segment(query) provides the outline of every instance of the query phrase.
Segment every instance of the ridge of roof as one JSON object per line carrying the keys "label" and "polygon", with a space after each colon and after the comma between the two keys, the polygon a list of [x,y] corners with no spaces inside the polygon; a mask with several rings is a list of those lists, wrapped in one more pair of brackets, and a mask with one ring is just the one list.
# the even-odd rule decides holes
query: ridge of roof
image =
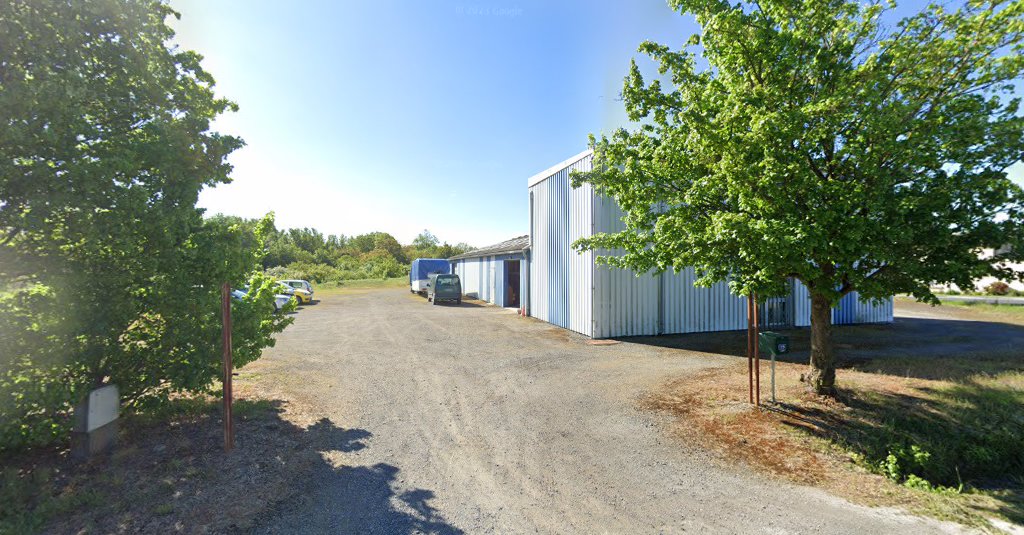
{"label": "ridge of roof", "polygon": [[528,188],[546,180],[559,171],[593,154],[593,149],[588,149],[548,168],[532,176],[528,180]]}
{"label": "ridge of roof", "polygon": [[522,235],[499,243],[483,247],[458,255],[449,258],[449,260],[455,260],[501,254],[510,253],[521,252],[529,248],[530,244],[529,235]]}

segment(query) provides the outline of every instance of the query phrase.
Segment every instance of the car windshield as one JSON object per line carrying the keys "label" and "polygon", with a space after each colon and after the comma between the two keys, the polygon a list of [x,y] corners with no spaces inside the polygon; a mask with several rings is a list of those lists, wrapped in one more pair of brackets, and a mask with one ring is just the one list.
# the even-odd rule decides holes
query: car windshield
{"label": "car windshield", "polygon": [[297,281],[290,281],[286,284],[294,288],[301,288],[304,286],[301,282]]}
{"label": "car windshield", "polygon": [[455,277],[439,277],[436,279],[438,288],[454,287],[459,283],[459,279]]}

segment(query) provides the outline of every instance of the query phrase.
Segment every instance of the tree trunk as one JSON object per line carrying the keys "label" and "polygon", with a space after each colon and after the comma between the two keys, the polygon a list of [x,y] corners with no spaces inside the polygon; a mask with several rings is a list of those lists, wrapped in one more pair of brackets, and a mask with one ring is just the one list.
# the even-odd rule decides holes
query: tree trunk
{"label": "tree trunk", "polygon": [[811,337],[810,372],[807,377],[807,381],[814,392],[823,395],[835,395],[835,364],[831,333],[831,303],[827,297],[811,293]]}

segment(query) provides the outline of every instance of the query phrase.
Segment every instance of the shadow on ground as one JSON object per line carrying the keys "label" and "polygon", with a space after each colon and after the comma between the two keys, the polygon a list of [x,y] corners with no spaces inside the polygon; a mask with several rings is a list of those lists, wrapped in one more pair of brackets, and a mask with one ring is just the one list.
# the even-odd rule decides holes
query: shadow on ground
{"label": "shadow on ground", "polygon": [[331,461],[334,452],[352,452],[364,449],[372,435],[367,431],[359,429],[341,429],[325,418],[306,429],[310,439],[310,447],[321,455],[321,460],[315,464],[307,475],[307,481],[291,499],[284,501],[262,515],[255,526],[255,533],[289,533],[312,532],[353,533],[402,533],[459,534],[464,532],[449,524],[430,503],[436,495],[430,490],[415,488],[404,488],[398,483],[400,468],[384,462],[366,466],[350,466]]}
{"label": "shadow on ground", "polygon": [[[979,372],[994,373],[1010,370],[1024,369],[1024,326],[1009,323],[897,317],[893,324],[877,324],[833,326],[833,339],[838,366],[867,372],[933,379],[960,379]],[[620,338],[625,342],[746,358],[746,331],[721,332]],[[803,364],[809,362],[810,328],[777,330],[790,338],[791,352],[780,357],[779,361]]]}
{"label": "shadow on ground", "polygon": [[1019,416],[1024,403],[1024,378],[1012,375],[1006,376],[976,376],[953,383],[916,381],[907,385],[904,392],[863,389],[841,389],[839,396],[847,410],[839,412],[806,404],[800,407],[781,405],[780,409],[788,418],[782,422],[813,435],[835,442],[881,468],[883,473],[893,479],[913,485],[916,477],[933,485],[950,489],[981,490],[995,498],[995,505],[979,504],[980,508],[991,507],[1015,523],[1024,524],[1024,421]]}
{"label": "shadow on ground", "polygon": [[309,532],[308,524],[274,529],[304,502],[312,506],[311,513],[320,517],[319,532],[462,533],[449,525],[430,504],[435,494],[430,490],[406,487],[398,483],[399,467],[388,465],[346,466],[331,457],[366,449],[373,435],[367,430],[340,427],[326,418],[304,427],[284,417],[286,402],[279,400],[239,400],[235,406],[235,450],[224,453],[220,412],[216,400],[178,400],[156,413],[124,418],[117,450],[81,465],[70,460],[65,447],[5,455],[0,468],[3,485],[0,496],[0,533],[158,532],[197,532],[246,533],[270,527],[267,532]]}

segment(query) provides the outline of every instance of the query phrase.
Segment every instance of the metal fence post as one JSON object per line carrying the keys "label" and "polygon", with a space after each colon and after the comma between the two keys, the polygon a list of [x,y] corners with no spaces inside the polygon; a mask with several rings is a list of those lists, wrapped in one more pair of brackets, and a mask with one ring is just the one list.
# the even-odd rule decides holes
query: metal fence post
{"label": "metal fence post", "polygon": [[230,286],[226,281],[221,288],[222,337],[223,381],[223,404],[224,448],[226,452],[232,450],[234,444],[232,410],[232,374],[231,313],[231,293]]}

